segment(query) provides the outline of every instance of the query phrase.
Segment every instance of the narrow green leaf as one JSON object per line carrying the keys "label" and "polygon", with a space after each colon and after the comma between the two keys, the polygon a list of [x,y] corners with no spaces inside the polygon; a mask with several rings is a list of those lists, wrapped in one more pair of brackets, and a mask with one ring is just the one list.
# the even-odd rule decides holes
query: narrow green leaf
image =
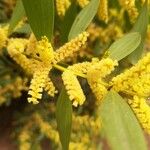
{"label": "narrow green leaf", "polygon": [[141,41],[141,37],[139,33],[135,32],[134,33],[130,33],[124,36],[113,43],[110,47],[108,51],[109,55],[110,58],[118,60],[118,61],[126,57],[127,56],[136,49],[139,45]]}
{"label": "narrow green leaf", "polygon": [[67,42],[68,40],[68,35],[74,20],[75,20],[76,14],[77,16],[77,11],[78,9],[77,8],[76,1],[73,1],[71,5],[67,11],[65,15],[61,26],[60,25],[61,35],[61,39],[63,43]]}
{"label": "narrow green leaf", "polygon": [[47,36],[50,41],[51,41],[52,36],[53,32],[54,24],[54,0],[22,0],[23,2],[24,7],[26,12],[26,14],[28,18],[31,28],[35,35],[38,40],[41,39],[41,36]]}
{"label": "narrow green leaf", "polygon": [[133,65],[134,64],[138,62],[137,61],[141,58],[143,52],[144,44],[145,39],[147,30],[148,22],[148,5],[146,1],[145,3],[137,20],[132,30],[132,32],[139,32],[141,35],[142,39],[140,44],[136,49],[134,52],[129,55],[129,59]]}
{"label": "narrow green leaf", "polygon": [[57,123],[59,134],[60,139],[62,146],[63,150],[68,150],[69,148],[69,144],[71,132],[72,120],[72,105],[70,100],[64,88],[63,88],[58,99],[56,109],[56,117]]}
{"label": "narrow green leaf", "polygon": [[106,96],[101,107],[100,113],[102,121],[102,127],[104,131],[104,133],[108,141],[108,143],[112,149],[113,150],[147,150],[147,148],[142,130],[133,112],[129,106],[125,101],[119,94],[114,91],[110,91]]}
{"label": "narrow green leaf", "polygon": [[11,34],[11,33],[19,22],[25,15],[25,13],[23,5],[22,0],[17,0],[17,2],[15,8],[14,8],[12,16],[10,22],[9,30],[9,34]]}
{"label": "narrow green leaf", "polygon": [[71,28],[68,38],[70,40],[75,37],[86,29],[91,22],[97,12],[97,10],[99,6],[99,0],[91,0],[91,1],[86,7],[82,9],[76,18]]}

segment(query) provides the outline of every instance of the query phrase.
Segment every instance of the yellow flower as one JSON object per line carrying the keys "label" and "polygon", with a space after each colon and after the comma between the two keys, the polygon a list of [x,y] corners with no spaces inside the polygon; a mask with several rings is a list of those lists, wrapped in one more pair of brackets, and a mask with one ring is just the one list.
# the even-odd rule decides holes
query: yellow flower
{"label": "yellow flower", "polygon": [[19,39],[15,38],[16,39],[10,39],[8,43],[7,50],[11,58],[12,56],[13,60],[15,60],[17,64],[19,64],[25,71],[26,69],[26,72],[30,74],[32,71],[31,72],[32,65],[30,61],[23,53],[25,49],[27,44],[27,40],[23,39]]}
{"label": "yellow flower", "polygon": [[100,0],[99,8],[98,11],[98,15],[99,19],[105,22],[106,24],[108,21],[108,0]]}
{"label": "yellow flower", "polygon": [[66,58],[70,56],[73,56],[73,54],[80,50],[81,47],[86,43],[87,39],[87,37],[90,35],[86,32],[84,32],[78,35],[78,36],[67,43],[63,46],[56,50],[56,53],[54,55],[55,63],[59,62]]}
{"label": "yellow flower", "polygon": [[29,88],[29,92],[28,93],[31,97],[28,98],[28,102],[30,103],[31,101],[33,104],[37,104],[40,102],[37,100],[42,98],[43,87],[44,89],[46,82],[47,77],[48,79],[49,68],[45,68],[45,67],[41,65],[41,66],[38,67],[33,76],[33,79],[31,80],[31,84]]}
{"label": "yellow flower", "polygon": [[73,72],[68,70],[66,71],[64,71],[62,75],[62,78],[68,94],[71,101],[73,101],[73,105],[75,106],[82,105],[84,103],[85,99],[85,97],[81,87],[78,80],[77,81],[77,77],[73,74]]}
{"label": "yellow flower", "polygon": [[136,96],[134,96],[132,100],[131,98],[128,102],[130,106],[133,110],[136,116],[144,130],[150,134],[150,106],[149,106],[144,98]]}
{"label": "yellow flower", "polygon": [[69,0],[56,0],[56,6],[57,12],[59,16],[64,16],[71,3]]}
{"label": "yellow flower", "polygon": [[77,0],[78,3],[81,8],[84,8],[89,2],[89,0]]}
{"label": "yellow flower", "polygon": [[[149,89],[149,84],[150,66],[150,53],[148,53],[145,57],[140,60],[139,61],[137,64],[124,72],[117,76],[112,79],[112,85],[114,90],[118,92],[121,91],[131,95],[135,95],[135,94],[140,96],[148,96],[149,92],[147,92]],[[136,88],[140,88],[140,92],[138,89]],[[143,90],[145,90],[146,87],[146,91]],[[143,91],[145,92],[141,92]],[[142,93],[142,95],[140,94]]]}
{"label": "yellow flower", "polygon": [[118,65],[117,61],[114,61],[108,58],[106,59],[102,59],[104,60],[98,61],[100,62],[94,65],[90,67],[92,68],[89,68],[89,70],[87,74],[87,79],[90,86],[98,101],[96,102],[99,104],[103,98],[104,96],[105,94],[106,96],[107,90],[107,85],[104,81],[103,78],[107,75],[111,73],[114,69],[114,67]]}

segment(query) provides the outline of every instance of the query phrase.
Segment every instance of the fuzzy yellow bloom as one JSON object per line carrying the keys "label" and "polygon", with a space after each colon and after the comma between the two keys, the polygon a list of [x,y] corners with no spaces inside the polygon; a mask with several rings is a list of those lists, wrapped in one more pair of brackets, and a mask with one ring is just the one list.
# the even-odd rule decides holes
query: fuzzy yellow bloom
{"label": "fuzzy yellow bloom", "polygon": [[[69,42],[64,45],[54,52],[52,47],[47,38],[46,37],[42,37],[41,41],[36,41],[35,37],[32,34],[31,36],[29,40],[30,41],[23,39],[13,39],[9,40],[9,43],[7,47],[9,55],[24,69],[30,74],[33,75],[33,79],[31,81],[30,89],[28,93],[31,96],[28,98],[28,102],[33,102],[33,104],[38,104],[38,99],[42,99],[42,94],[44,87],[50,96],[54,96],[55,93],[57,93],[54,86],[52,82],[49,78],[49,73],[52,68],[52,67],[56,67],[56,64],[66,58],[73,55],[75,52],[79,51],[81,47],[85,44],[88,36],[88,32],[83,32]],[[28,56],[24,55],[27,54]],[[33,40],[33,45],[32,43]]]}
{"label": "fuzzy yellow bloom", "polygon": [[56,50],[56,52],[54,56],[55,62],[56,63],[61,61],[66,58],[70,56],[73,56],[73,54],[79,51],[82,46],[86,43],[87,39],[87,37],[90,35],[86,32],[84,32],[78,35],[78,36],[67,43],[63,46]]}
{"label": "fuzzy yellow bloom", "polygon": [[8,26],[2,27],[0,25],[0,49],[2,49],[5,45],[6,47],[6,43],[8,34]]}
{"label": "fuzzy yellow bloom", "polygon": [[105,94],[106,96],[107,90],[107,85],[104,81],[103,78],[107,75],[111,73],[118,64],[117,61],[114,61],[108,58],[106,59],[102,59],[104,60],[98,61],[100,62],[94,65],[90,68],[89,69],[88,73],[87,74],[87,79],[90,86],[98,101],[96,102],[99,104],[104,96]]}
{"label": "fuzzy yellow bloom", "polygon": [[85,97],[81,87],[78,80],[77,79],[77,78],[71,71],[67,70],[68,71],[64,71],[63,75],[62,73],[62,78],[68,94],[71,101],[73,101],[73,105],[75,106],[82,105],[84,103],[85,99]]}
{"label": "fuzzy yellow bloom", "polygon": [[27,40],[23,39],[19,39],[15,38],[17,39],[10,39],[7,47],[7,50],[9,54],[13,59],[14,61],[15,59],[16,63],[20,65],[23,69],[27,71],[27,73],[30,73],[32,69],[31,70],[32,66],[32,65],[27,57],[23,54],[21,53],[23,53],[25,49],[27,44]]}
{"label": "fuzzy yellow bloom", "polygon": [[56,6],[57,12],[59,16],[64,16],[71,3],[70,0],[56,0]]}
{"label": "fuzzy yellow bloom", "polygon": [[89,2],[89,0],[77,0],[78,3],[81,8],[84,8]]}
{"label": "fuzzy yellow bloom", "polygon": [[66,69],[70,69],[68,70],[72,71],[77,74],[86,74],[89,68],[90,66],[91,68],[91,63],[89,62],[82,62],[84,63],[79,63],[72,65],[74,66],[70,66]]}
{"label": "fuzzy yellow bloom", "polygon": [[108,0],[100,0],[99,8],[98,11],[98,15],[99,19],[105,22],[106,24],[108,21]]}
{"label": "fuzzy yellow bloom", "polygon": [[42,66],[38,66],[41,68],[37,68],[37,69],[34,74],[33,77],[32,81],[31,79],[31,84],[29,88],[29,92],[28,93],[31,97],[28,98],[28,102],[30,103],[31,101],[33,104],[37,104],[40,102],[37,100],[42,98],[42,96],[43,88],[45,87],[47,76],[48,78],[49,68],[45,68],[45,67],[41,65]]}
{"label": "fuzzy yellow bloom", "polygon": [[138,15],[138,11],[135,5],[135,0],[119,0],[120,5],[126,10],[127,10],[128,13],[131,19],[131,21],[134,21],[135,19]]}
{"label": "fuzzy yellow bloom", "polygon": [[[149,92],[149,85],[150,67],[150,53],[149,53],[144,57],[134,66],[117,76],[112,79],[112,85],[114,90],[119,92],[120,91],[124,92],[131,95],[135,95],[135,94],[140,96],[144,96],[144,97],[148,96]],[[140,92],[139,90],[138,88],[140,88]]]}
{"label": "fuzzy yellow bloom", "polygon": [[150,106],[149,106],[144,98],[136,96],[134,96],[134,98],[129,100],[129,102],[128,100],[130,106],[133,110],[139,121],[144,130],[150,134]]}
{"label": "fuzzy yellow bloom", "polygon": [[146,97],[150,96],[150,74],[146,74],[141,76],[140,77],[135,79],[134,81],[135,81],[132,85],[133,87],[133,91],[137,93],[137,95],[142,97]]}

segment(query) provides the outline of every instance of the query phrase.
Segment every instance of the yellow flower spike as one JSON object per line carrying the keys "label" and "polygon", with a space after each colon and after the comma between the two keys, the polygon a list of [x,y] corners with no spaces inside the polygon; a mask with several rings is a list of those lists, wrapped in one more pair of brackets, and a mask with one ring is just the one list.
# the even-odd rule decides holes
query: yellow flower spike
{"label": "yellow flower spike", "polygon": [[105,22],[106,24],[108,21],[108,0],[100,0],[99,8],[98,11],[98,15],[99,19]]}
{"label": "yellow flower spike", "polygon": [[143,75],[140,77],[134,80],[136,81],[133,83],[133,88],[134,92],[138,93],[136,94],[142,97],[146,97],[150,96],[150,74],[147,74]]}
{"label": "yellow flower spike", "polygon": [[81,8],[84,8],[88,3],[89,5],[89,0],[77,0],[78,3]]}
{"label": "yellow flower spike", "polygon": [[114,69],[114,67],[118,65],[117,61],[114,61],[108,58],[106,59],[104,59],[100,61],[91,67],[87,73],[87,79],[90,86],[98,101],[96,102],[99,104],[103,98],[104,96],[105,94],[106,96],[107,90],[107,85],[102,79],[107,75],[111,73]]}
{"label": "yellow flower spike", "polygon": [[37,69],[34,74],[33,77],[32,81],[31,79],[31,84],[29,88],[29,92],[28,93],[31,97],[28,98],[28,102],[30,103],[31,101],[33,104],[37,104],[40,102],[37,100],[42,98],[43,87],[44,88],[45,86],[47,77],[48,77],[49,72],[49,68],[45,68],[44,66],[38,66],[41,68],[37,68]]}
{"label": "yellow flower spike", "polygon": [[76,108],[78,105],[82,105],[84,103],[85,99],[85,97],[80,85],[78,79],[77,81],[77,77],[72,73],[74,72],[67,70],[64,72],[63,71],[62,77],[64,84],[68,94],[71,101],[73,101],[73,104]]}
{"label": "yellow flower spike", "polygon": [[74,72],[76,74],[86,74],[89,68],[90,66],[91,68],[91,63],[89,62],[85,62],[81,63],[78,63],[68,67],[67,69],[69,69],[69,70]]}
{"label": "yellow flower spike", "polygon": [[[139,86],[141,90],[141,93],[144,89],[144,85],[146,88],[147,89],[149,89],[149,82],[150,66],[150,53],[149,53],[144,57],[134,66],[117,76],[112,79],[112,85],[114,90],[120,92],[118,91],[126,92],[132,95],[136,94],[136,95],[140,94],[139,89],[138,91],[137,86]],[[146,94],[145,92],[141,95],[143,96],[147,96],[148,95],[147,91]],[[146,76],[147,80],[142,78],[144,77],[145,78]],[[143,90],[142,88],[143,86]],[[143,94],[145,93],[145,95]]]}
{"label": "yellow flower spike", "polygon": [[47,78],[46,80],[46,84],[44,89],[46,90],[44,91],[48,91],[47,92],[50,96],[54,97],[54,95],[58,92],[55,88],[55,87],[52,82],[50,78]]}
{"label": "yellow flower spike", "polygon": [[71,3],[70,0],[56,0],[56,7],[58,15],[62,17],[66,15],[65,14]]}
{"label": "yellow flower spike", "polygon": [[82,77],[84,74],[86,79],[86,75],[90,67],[92,67],[94,65],[99,63],[99,59],[97,58],[92,58],[92,61],[90,62],[86,62],[78,63],[68,67],[67,69],[73,72],[74,74],[79,75]]}
{"label": "yellow flower spike", "polygon": [[78,36],[67,43],[63,46],[56,50],[55,55],[54,53],[54,57],[55,61],[54,62],[55,64],[61,61],[70,56],[71,56],[78,51],[79,51],[82,46],[86,43],[87,39],[87,37],[90,35],[86,32],[84,32],[78,35]]}
{"label": "yellow flower spike", "polygon": [[136,116],[144,130],[150,134],[150,106],[149,106],[144,98],[136,96],[134,96],[132,100],[131,98],[128,102],[130,106],[133,110]]}
{"label": "yellow flower spike", "polygon": [[107,93],[107,89],[104,84],[104,83],[101,79],[97,80],[97,82],[90,80],[90,79],[94,78],[92,77],[96,75],[92,73],[90,73],[92,74],[88,73],[88,78],[87,76],[88,80],[88,84],[89,82],[90,87],[95,95],[97,100],[96,103],[99,104],[101,103],[101,101],[103,98]]}
{"label": "yellow flower spike", "polygon": [[13,60],[17,62],[16,63],[20,65],[23,69],[27,71],[27,73],[32,74],[33,72],[32,65],[29,59],[23,54],[22,54],[24,51],[26,47],[28,41],[24,39],[10,39],[7,47],[7,50],[10,56],[10,58],[11,56]]}
{"label": "yellow flower spike", "polygon": [[5,45],[6,47],[6,43],[8,34],[8,26],[2,27],[0,25],[0,49],[2,49]]}

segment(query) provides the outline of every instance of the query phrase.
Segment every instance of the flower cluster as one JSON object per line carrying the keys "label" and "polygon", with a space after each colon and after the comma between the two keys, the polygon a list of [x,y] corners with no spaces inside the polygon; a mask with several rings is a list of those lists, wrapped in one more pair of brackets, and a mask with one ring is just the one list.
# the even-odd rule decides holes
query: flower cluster
{"label": "flower cluster", "polygon": [[[49,73],[53,66],[54,66],[59,62],[68,57],[73,55],[75,53],[80,50],[80,49],[86,42],[89,33],[83,32],[74,39],[64,45],[54,52],[52,47],[47,38],[43,37],[41,41],[35,42],[34,41],[35,47],[33,44],[31,47],[31,42],[23,39],[12,39],[9,41],[8,48],[8,52],[13,59],[23,68],[29,73],[34,76],[33,77],[32,81],[31,79],[31,84],[29,88],[29,92],[27,93],[31,96],[28,99],[29,102],[34,102],[32,103],[37,104],[40,102],[37,100],[42,98],[42,94],[44,87],[50,96],[54,96],[55,93],[57,93],[54,86],[52,82],[49,78]],[[24,53],[26,52],[32,56],[32,58],[28,58]],[[31,50],[32,46],[34,48],[36,48]],[[33,38],[31,38],[32,42]]]}
{"label": "flower cluster", "polygon": [[99,19],[107,23],[108,21],[108,0],[100,0],[99,8],[98,11],[98,15]]}
{"label": "flower cluster", "polygon": [[85,62],[73,65],[74,66],[69,66],[67,69],[67,71],[64,71],[63,75],[62,75],[65,86],[67,90],[68,95],[69,95],[71,100],[74,100],[73,104],[76,106],[79,104],[80,105],[82,105],[85,100],[85,97],[78,81],[77,80],[77,79],[73,73],[78,75],[82,77],[86,77],[90,86],[96,97],[98,101],[101,101],[104,96],[107,92],[107,84],[104,79],[106,75],[110,74],[114,69],[115,66],[117,66],[117,62],[110,59],[109,58],[100,60],[95,58],[93,58],[92,62]]}

